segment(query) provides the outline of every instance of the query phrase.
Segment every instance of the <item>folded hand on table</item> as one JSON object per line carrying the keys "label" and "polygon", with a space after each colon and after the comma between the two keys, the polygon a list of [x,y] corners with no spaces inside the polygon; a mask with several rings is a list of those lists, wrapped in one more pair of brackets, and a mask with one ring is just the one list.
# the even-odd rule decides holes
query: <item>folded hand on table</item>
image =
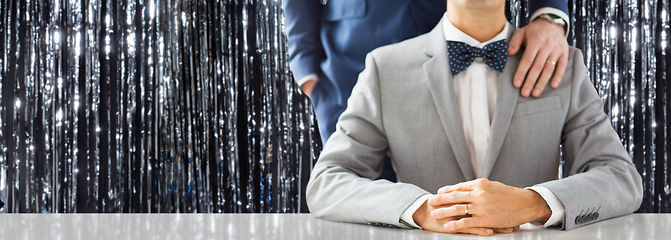
{"label": "folded hand on table", "polygon": [[426,208],[421,207],[415,212],[427,211],[433,220],[423,221],[426,227],[416,220],[413,214],[413,220],[425,229],[438,232],[459,233],[468,233],[480,235],[492,235],[493,231],[502,232],[511,232],[522,224],[529,222],[546,222],[550,216],[551,212],[545,201],[539,194],[532,190],[518,188],[485,179],[478,179],[441,188],[437,195],[428,199]]}
{"label": "folded hand on table", "polygon": [[423,229],[435,232],[450,233],[464,233],[485,236],[491,236],[494,232],[499,233],[510,233],[520,228],[519,227],[509,228],[492,228],[480,227],[464,228],[456,230],[448,230],[443,226],[450,221],[455,221],[466,217],[470,217],[470,215],[463,215],[441,218],[435,218],[431,215],[436,210],[448,208],[449,206],[434,207],[429,205],[427,200],[413,215],[413,220]]}

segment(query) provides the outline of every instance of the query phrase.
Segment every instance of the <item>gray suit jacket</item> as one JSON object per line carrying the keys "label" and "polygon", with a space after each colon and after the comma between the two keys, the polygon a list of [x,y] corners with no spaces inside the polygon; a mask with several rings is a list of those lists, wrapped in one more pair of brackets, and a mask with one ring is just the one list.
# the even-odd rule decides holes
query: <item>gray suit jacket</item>
{"label": "gray suit jacket", "polygon": [[[340,117],[336,130],[326,144],[309,181],[306,198],[311,212],[316,217],[328,220],[408,227],[399,221],[402,212],[415,200],[423,194],[436,192],[440,187],[474,179],[474,174],[455,97],[441,22],[434,30],[427,34],[396,44],[376,49],[367,56],[365,69],[361,74],[349,100],[347,109]],[[547,87],[540,98],[523,98],[511,82],[521,56],[509,56],[506,67],[500,77],[496,109],[492,121],[490,143],[482,173],[483,177],[515,187],[542,186],[553,192],[565,206],[564,229],[572,229],[596,221],[633,213],[640,205],[643,193],[641,179],[603,110],[602,102],[588,78],[582,55],[578,49],[571,48],[565,76],[557,89]],[[399,182],[395,183],[384,180],[374,180],[381,172],[383,155],[390,154]],[[563,178],[559,178],[560,150],[565,160]]]}

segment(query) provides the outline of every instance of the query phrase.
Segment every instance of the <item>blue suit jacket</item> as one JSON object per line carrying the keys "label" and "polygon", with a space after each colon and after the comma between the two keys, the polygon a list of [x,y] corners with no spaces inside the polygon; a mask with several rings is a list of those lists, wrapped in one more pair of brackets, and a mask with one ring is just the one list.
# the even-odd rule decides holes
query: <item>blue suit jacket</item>
{"label": "blue suit jacket", "polygon": [[[297,80],[313,73],[318,75],[319,81],[312,93],[312,99],[324,143],[334,131],[337,120],[346,107],[346,103],[357,80],[359,74],[364,68],[364,61],[367,53],[378,47],[402,41],[429,32],[440,20],[446,9],[446,0],[331,0],[324,6],[320,0],[282,0],[285,13],[285,23],[289,40],[290,66]],[[568,13],[567,0],[535,0],[530,2],[531,13],[543,7],[553,7]]]}

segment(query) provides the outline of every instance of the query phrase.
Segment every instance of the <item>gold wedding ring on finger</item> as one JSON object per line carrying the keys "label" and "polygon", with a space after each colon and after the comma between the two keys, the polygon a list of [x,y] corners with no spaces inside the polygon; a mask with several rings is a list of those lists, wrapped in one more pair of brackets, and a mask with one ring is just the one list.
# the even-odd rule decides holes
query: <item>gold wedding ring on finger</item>
{"label": "gold wedding ring on finger", "polygon": [[556,62],[555,61],[548,60],[545,62],[553,65],[556,65]]}
{"label": "gold wedding ring on finger", "polygon": [[468,205],[470,204],[466,204],[465,207],[465,215],[468,215],[469,214]]}

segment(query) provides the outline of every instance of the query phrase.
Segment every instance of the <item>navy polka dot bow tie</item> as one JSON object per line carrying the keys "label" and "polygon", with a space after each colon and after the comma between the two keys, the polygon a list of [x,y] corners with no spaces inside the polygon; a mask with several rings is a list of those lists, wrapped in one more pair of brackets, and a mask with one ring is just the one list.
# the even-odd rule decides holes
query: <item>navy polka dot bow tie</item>
{"label": "navy polka dot bow tie", "polygon": [[474,47],[462,42],[452,41],[447,41],[447,45],[449,60],[449,62],[453,75],[455,75],[466,69],[473,62],[475,58],[481,57],[488,66],[500,72],[502,72],[505,66],[507,59],[507,45],[506,40],[499,40],[501,41],[494,42],[487,45],[482,49]]}

